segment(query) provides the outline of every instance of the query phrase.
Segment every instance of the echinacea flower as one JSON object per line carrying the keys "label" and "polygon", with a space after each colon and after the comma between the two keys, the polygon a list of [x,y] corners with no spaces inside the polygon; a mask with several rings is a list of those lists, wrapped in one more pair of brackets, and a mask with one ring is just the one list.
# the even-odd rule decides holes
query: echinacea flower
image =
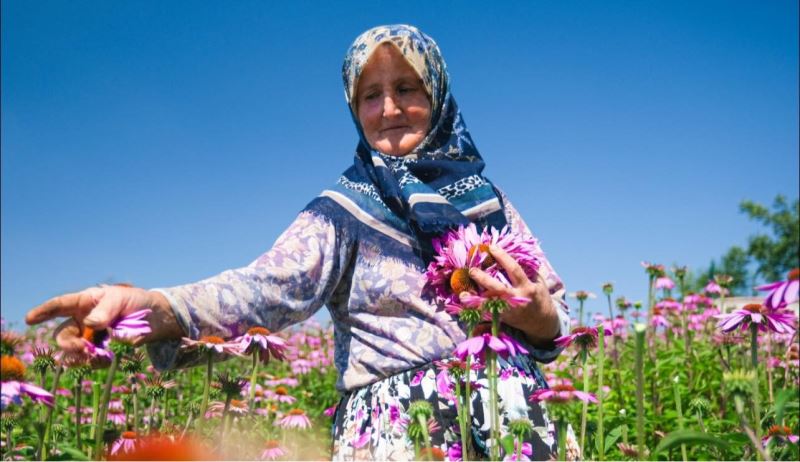
{"label": "echinacea flower", "polygon": [[771,310],[760,304],[749,304],[728,314],[722,314],[714,316],[719,319],[717,327],[724,332],[730,332],[741,326],[742,330],[746,330],[752,323],[757,324],[759,331],[763,332],[770,331],[785,334],[794,332],[792,325],[794,321],[794,313],[787,310]]}
{"label": "echinacea flower", "polygon": [[284,360],[284,355],[283,350],[286,348],[287,344],[283,338],[273,335],[269,330],[263,327],[252,327],[243,335],[233,340],[230,344],[237,345],[240,351],[246,354],[251,354],[257,349],[259,352],[259,358],[262,363],[268,363],[271,356],[279,360]]}
{"label": "echinacea flower", "polygon": [[286,450],[280,446],[279,442],[275,440],[269,440],[265,442],[264,449],[260,456],[260,460],[275,460],[287,454]]}
{"label": "echinacea flower", "polygon": [[[523,442],[520,451],[521,455],[519,459],[521,461],[530,461],[529,457],[533,454],[532,445],[527,442]],[[517,449],[519,445],[519,442],[515,440],[514,443],[514,449],[511,453],[506,455],[503,460],[506,461],[517,461]]]}
{"label": "echinacea flower", "polygon": [[505,359],[518,354],[527,354],[528,352],[521,344],[506,334],[502,332],[496,337],[485,331],[488,330],[486,324],[482,324],[477,327],[475,332],[473,332],[474,336],[458,344],[453,355],[464,361],[469,354],[476,358],[482,364],[485,360],[485,354],[487,349],[493,350],[501,357]]}
{"label": "echinacea flower", "polygon": [[120,453],[127,453],[132,451],[135,449],[138,436],[136,432],[132,431],[123,431],[120,436],[113,444],[110,453],[112,455],[116,455]]}
{"label": "echinacea flower", "polygon": [[197,340],[186,337],[181,338],[181,347],[186,350],[193,350],[197,349],[207,351],[212,351],[220,354],[225,353],[241,356],[239,349],[233,345],[227,343],[221,337],[209,335],[201,337]]}
{"label": "echinacea flower", "polygon": [[28,396],[33,401],[39,403],[43,403],[49,406],[53,406],[54,398],[52,394],[41,388],[25,381],[25,367],[20,360],[13,356],[7,355],[0,356],[0,409],[5,410],[9,404],[13,403],[18,405],[22,405],[22,395]]}
{"label": "echinacea flower", "polygon": [[109,326],[111,338],[130,341],[137,337],[151,333],[151,329],[149,323],[145,318],[153,311],[149,309],[142,309],[121,317],[113,321]]}
{"label": "echinacea flower", "polygon": [[800,438],[797,434],[793,434],[790,427],[781,425],[772,425],[769,429],[767,435],[761,439],[764,447],[767,447],[771,440],[775,439],[777,443],[784,444],[787,440],[792,443],[797,444]]}
{"label": "echinacea flower", "polygon": [[220,459],[219,455],[197,439],[187,435],[181,438],[174,439],[164,435],[156,434],[149,436],[142,436],[137,438],[135,446],[128,452],[121,451],[110,456],[108,460],[123,460],[136,461],[159,460],[215,460]]}
{"label": "echinacea flower", "polygon": [[[592,327],[581,326],[572,329],[571,333],[568,335],[559,337],[554,340],[555,345],[558,347],[566,347],[574,342],[582,348],[592,349],[596,347],[599,333],[598,331],[598,327]],[[612,330],[604,327],[604,335],[612,335]]]}
{"label": "echinacea flower", "polygon": [[298,399],[288,394],[288,390],[283,386],[279,386],[272,390],[267,390],[263,393],[268,400],[291,404],[295,402]]}
{"label": "echinacea flower", "polygon": [[577,390],[571,385],[564,383],[554,385],[550,388],[542,388],[535,391],[530,396],[529,401],[534,402],[544,402],[556,404],[563,404],[576,399],[585,402],[597,403],[598,401],[593,394]]}
{"label": "echinacea flower", "polygon": [[[228,413],[235,415],[248,415],[249,409],[247,402],[242,400],[231,399],[228,408]],[[209,404],[208,409],[204,415],[206,419],[222,416],[225,409],[225,403],[220,401],[213,401]]]}
{"label": "echinacea flower", "polygon": [[276,421],[275,425],[285,428],[297,428],[306,429],[312,427],[312,425],[304,410],[297,408],[291,410],[282,418]]}
{"label": "echinacea flower", "polygon": [[717,282],[713,280],[709,280],[707,284],[704,288],[704,292],[710,294],[724,295],[727,291],[724,290]]}
{"label": "echinacea flower", "polygon": [[659,276],[655,281],[655,288],[658,289],[672,290],[675,286],[674,282],[670,278],[666,276]]}
{"label": "echinacea flower", "polygon": [[800,269],[796,268],[789,272],[786,281],[778,281],[756,287],[760,291],[769,291],[764,303],[765,306],[770,309],[779,309],[798,301],[800,289]]}
{"label": "echinacea flower", "polygon": [[518,263],[529,278],[536,276],[540,263],[536,254],[536,241],[513,233],[506,227],[499,231],[494,228],[486,229],[479,234],[474,222],[466,227],[462,226],[445,234],[442,238],[434,238],[432,242],[435,252],[434,260],[430,263],[426,272],[427,287],[431,289],[438,298],[446,303],[458,305],[460,301],[457,297],[463,292],[480,293],[482,289],[469,277],[469,271],[472,267],[481,269],[507,286],[511,286],[505,271],[496,262],[490,252],[491,247],[501,248]]}
{"label": "echinacea flower", "polygon": [[653,280],[664,275],[665,271],[664,266],[659,264],[654,264],[646,261],[642,261],[641,264],[650,278]]}
{"label": "echinacea flower", "polygon": [[593,299],[597,298],[595,294],[587,291],[580,290],[569,294],[568,293],[568,297],[577,299],[579,301],[584,301],[588,299]]}

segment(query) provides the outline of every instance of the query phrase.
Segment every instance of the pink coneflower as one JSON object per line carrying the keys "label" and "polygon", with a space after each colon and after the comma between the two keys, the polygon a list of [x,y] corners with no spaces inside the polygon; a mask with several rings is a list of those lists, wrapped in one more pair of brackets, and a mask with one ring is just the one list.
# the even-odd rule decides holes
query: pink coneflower
{"label": "pink coneflower", "polygon": [[426,271],[427,285],[439,299],[456,305],[460,303],[459,294],[463,292],[479,293],[481,288],[469,277],[470,268],[479,268],[485,271],[491,276],[510,286],[507,276],[495,261],[489,250],[494,246],[502,249],[518,262],[528,277],[534,278],[540,264],[535,254],[536,242],[530,238],[525,238],[509,231],[506,227],[499,231],[494,228],[478,233],[475,224],[471,224],[449,232],[442,238],[434,238],[432,242],[436,255]]}
{"label": "pink coneflower", "polygon": [[[244,415],[248,414],[249,410],[247,402],[242,400],[231,399],[229,404],[228,412],[233,415]],[[220,401],[212,401],[209,405],[207,410],[204,415],[206,419],[218,417],[222,417],[225,407],[225,403]]]}
{"label": "pink coneflower", "polygon": [[767,308],[772,309],[779,309],[798,301],[800,289],[800,269],[796,268],[788,273],[786,281],[778,281],[756,287],[758,291],[769,291],[764,303]]}
{"label": "pink coneflower", "polygon": [[593,293],[581,290],[575,292],[567,294],[568,296],[569,297],[577,299],[579,301],[584,301],[591,298],[591,299],[595,299],[596,297],[597,296]]}
{"label": "pink coneflower", "polygon": [[265,442],[264,451],[261,453],[260,458],[262,460],[275,460],[287,454],[286,450],[280,446],[279,442],[275,440],[269,440]]}
{"label": "pink coneflower", "polygon": [[646,261],[642,261],[641,264],[650,278],[654,279],[663,276],[665,272],[664,266],[659,264],[654,264]]}
{"label": "pink coneflower", "polygon": [[659,276],[655,281],[655,288],[658,289],[672,290],[675,286],[674,282],[670,278],[666,276]]}
{"label": "pink coneflower", "polygon": [[111,338],[130,341],[137,337],[151,333],[151,329],[149,323],[145,318],[153,311],[149,309],[143,309],[121,317],[112,322],[109,326]]}
{"label": "pink coneflower", "polygon": [[669,327],[670,323],[663,314],[662,315],[663,311],[660,307],[656,306],[652,308],[652,316],[650,322],[652,326],[656,328],[660,326]]}
{"label": "pink coneflower", "polygon": [[447,455],[447,459],[452,462],[460,462],[462,459],[462,451],[460,442],[455,442],[448,446]]}
{"label": "pink coneflower", "polygon": [[593,394],[577,390],[572,385],[562,384],[557,384],[548,389],[543,388],[535,391],[531,394],[529,400],[533,402],[539,402],[543,401],[548,403],[561,404],[577,399],[586,402],[597,403],[598,401]]}
{"label": "pink coneflower", "polygon": [[769,428],[767,436],[762,438],[762,443],[765,448],[773,438],[777,443],[784,444],[787,440],[796,445],[800,440],[800,436],[793,434],[790,427],[781,425],[773,425]]}
{"label": "pink coneflower", "polygon": [[294,403],[298,399],[288,394],[288,390],[283,386],[279,386],[272,390],[265,390],[264,394],[266,398],[271,401],[276,401],[282,403],[286,403],[290,404]]}
{"label": "pink coneflower", "polygon": [[514,356],[518,354],[527,354],[528,352],[523,346],[511,337],[502,332],[496,337],[485,331],[491,328],[485,324],[480,324],[473,333],[475,336],[471,337],[457,345],[454,355],[463,361],[469,355],[476,357],[481,364],[485,361],[485,353],[487,349],[493,350],[501,357],[505,359],[509,356]]}
{"label": "pink coneflower", "polygon": [[704,293],[712,294],[723,295],[727,293],[717,282],[713,280],[709,280],[707,284],[704,289]]}
{"label": "pink coneflower", "polygon": [[112,455],[118,455],[121,453],[127,453],[133,451],[136,447],[138,436],[135,431],[124,431],[120,436],[113,444],[110,453]]}
{"label": "pink coneflower", "polygon": [[303,358],[299,358],[291,362],[291,368],[293,374],[301,375],[309,373],[313,370],[313,363],[307,359]]}
{"label": "pink coneflower", "polygon": [[200,349],[206,351],[213,351],[220,354],[224,353],[242,356],[238,348],[225,342],[221,337],[215,336],[204,336],[197,340],[186,337],[181,338],[182,348],[188,350]]}
{"label": "pink coneflower", "polygon": [[323,414],[328,417],[333,417],[336,411],[337,405],[334,405],[324,410]]}
{"label": "pink coneflower", "polygon": [[[530,461],[530,457],[533,453],[531,444],[527,442],[522,443],[520,453],[521,451],[520,461]],[[517,448],[519,445],[518,441],[514,441],[514,449],[511,453],[506,455],[503,460],[506,461],[517,461]]]}
{"label": "pink coneflower", "polygon": [[655,307],[659,308],[663,310],[675,311],[679,311],[681,308],[681,304],[673,299],[671,298],[665,298],[657,303],[656,303]]}
{"label": "pink coneflower", "polygon": [[[465,308],[476,309],[483,307],[487,302],[497,300],[505,302],[510,308],[516,308],[524,306],[530,303],[530,299],[524,297],[514,296],[507,293],[500,293],[488,290],[482,294],[465,293],[463,296],[459,297],[460,302]],[[485,311],[484,316],[491,320],[491,313]]]}
{"label": "pink coneflower", "polygon": [[[579,347],[591,349],[597,347],[598,327],[589,327],[583,326],[574,328],[569,335],[559,337],[554,340],[555,345],[559,347],[566,347],[575,342]],[[604,328],[604,333],[611,336],[612,332],[610,329]]]}
{"label": "pink coneflower", "polygon": [[296,408],[291,410],[281,419],[275,422],[275,425],[285,428],[297,428],[306,429],[312,427],[312,425],[304,410]]}
{"label": "pink coneflower", "polygon": [[0,358],[0,409],[5,410],[9,404],[13,403],[18,405],[22,405],[22,395],[28,396],[33,401],[39,403],[43,403],[49,406],[53,406],[54,398],[52,394],[41,388],[25,381],[25,367],[20,360],[15,357],[8,355],[3,355]]}
{"label": "pink coneflower", "polygon": [[780,333],[793,333],[794,313],[787,310],[771,310],[760,304],[749,304],[728,314],[721,314],[714,317],[719,319],[717,327],[724,332],[730,332],[741,326],[742,330],[746,330],[752,323],[757,324],[760,331],[763,332],[770,331]]}
{"label": "pink coneflower", "polygon": [[107,420],[117,425],[122,425],[126,423],[127,419],[126,414],[121,411],[116,411],[107,413]]}
{"label": "pink coneflower", "polygon": [[263,327],[252,327],[243,335],[233,340],[231,344],[238,346],[239,350],[246,354],[252,354],[257,348],[259,352],[259,358],[264,364],[268,363],[271,356],[279,360],[283,360],[284,356],[283,351],[287,345],[286,341],[282,338],[274,335],[267,329]]}

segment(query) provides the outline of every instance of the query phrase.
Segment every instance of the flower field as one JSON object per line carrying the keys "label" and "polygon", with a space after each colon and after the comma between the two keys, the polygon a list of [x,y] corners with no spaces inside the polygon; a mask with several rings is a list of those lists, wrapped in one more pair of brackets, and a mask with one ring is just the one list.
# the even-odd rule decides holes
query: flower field
{"label": "flower field", "polygon": [[[683,288],[684,269],[665,270],[661,265],[646,264],[642,284],[648,284],[650,299],[635,304],[616,294],[611,284],[604,285],[600,296],[607,305],[607,313],[583,313],[586,300],[598,297],[586,290],[572,293],[573,332],[555,341],[566,348],[554,362],[541,366],[551,387],[534,394],[561,429],[571,424],[585,460],[798,460],[799,382],[796,312],[788,308],[797,301],[797,273],[763,288],[764,302],[724,311],[726,278],[710,281],[703,294],[686,293]],[[196,352],[198,366],[164,374],[154,371],[145,354],[125,342],[127,332],[148,328],[136,316],[116,323],[108,333],[87,332],[86,341],[92,345],[92,361],[61,355],[52,342],[53,323],[20,331],[4,323],[2,337],[2,452],[4,460],[168,459],[323,460],[330,458],[332,412],[339,399],[334,387],[333,329],[310,321],[277,335],[257,326],[233,341],[212,337],[183,341],[183,348]],[[520,354],[510,339],[491,347],[493,337],[504,339],[503,333],[483,331],[486,347],[471,338],[454,353],[467,368],[442,367],[445,386],[460,407],[470,360],[492,361],[493,355]],[[420,459],[458,459],[462,451],[428,446],[426,425],[413,425],[425,415],[424,405],[399,410]],[[532,429],[529,424],[515,422],[498,432],[494,458],[512,460],[538,457],[515,440]],[[512,301],[483,300],[489,310],[514,309]],[[489,374],[489,387],[504,379],[502,374]],[[575,457],[575,452],[560,444],[562,458]]]}

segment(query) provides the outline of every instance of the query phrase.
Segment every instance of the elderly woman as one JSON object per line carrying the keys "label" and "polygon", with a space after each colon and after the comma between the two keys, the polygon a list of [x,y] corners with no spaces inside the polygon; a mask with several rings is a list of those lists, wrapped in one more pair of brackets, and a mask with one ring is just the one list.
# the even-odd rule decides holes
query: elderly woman
{"label": "elderly woman", "polygon": [[[99,287],[57,297],[28,312],[27,323],[37,323],[56,316],[70,317],[57,331],[57,340],[62,349],[81,351],[80,327],[105,328],[115,317],[149,307],[153,332],[142,339],[157,369],[181,368],[198,362],[196,356],[179,348],[181,338],[213,335],[230,338],[258,325],[276,331],[307,319],[326,304],[335,327],[335,363],[339,373],[337,388],[343,395],[334,417],[333,452],[334,459],[412,459],[413,447],[397,428],[396,419],[414,399],[430,400],[439,427],[430,434],[433,445],[444,451],[459,451],[455,409],[434,387],[435,361],[450,357],[456,345],[467,337],[460,322],[424,296],[425,269],[433,254],[432,239],[457,226],[474,223],[480,228],[509,226],[516,234],[531,237],[529,230],[506,196],[481,174],[485,165],[468,131],[452,95],[445,63],[434,40],[412,26],[378,26],[360,35],[347,52],[343,68],[346,98],[360,138],[353,162],[334,185],[309,203],[269,251],[248,265],[193,284],[152,290],[115,286]],[[550,459],[556,447],[555,430],[543,408],[526,400],[533,391],[547,386],[534,361],[550,362],[560,353],[551,340],[568,331],[569,319],[561,282],[537,246],[541,266],[535,279],[525,276],[514,259],[498,248],[491,253],[515,283],[508,287],[477,268],[468,274],[474,283],[496,292],[528,298],[528,305],[503,313],[504,329],[526,346],[530,355],[501,362],[503,380],[499,395],[503,425],[516,418],[528,417],[536,428],[527,439],[534,459]],[[488,392],[484,389],[473,398],[472,452],[488,455]]]}

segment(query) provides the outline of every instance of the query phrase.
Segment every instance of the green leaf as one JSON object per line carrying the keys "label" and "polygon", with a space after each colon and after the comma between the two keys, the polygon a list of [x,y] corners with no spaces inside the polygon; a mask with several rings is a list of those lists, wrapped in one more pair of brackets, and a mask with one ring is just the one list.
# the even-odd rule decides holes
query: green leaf
{"label": "green leaf", "polygon": [[515,439],[513,435],[509,434],[499,440],[504,450],[507,455],[514,453],[514,443]]}
{"label": "green leaf", "polygon": [[47,460],[72,460],[85,461],[89,460],[88,456],[81,451],[74,447],[70,446],[58,446],[58,449],[62,452],[58,455],[51,455]]}
{"label": "green leaf", "polygon": [[653,452],[654,456],[660,452],[665,451],[682,444],[689,446],[696,444],[709,445],[715,445],[725,450],[729,450],[730,446],[728,442],[714,435],[693,430],[679,430],[670,433],[665,436]]}
{"label": "green leaf", "polygon": [[604,448],[606,454],[611,446],[613,447],[622,434],[623,426],[618,426],[612,430],[606,435],[605,442],[605,446]]}
{"label": "green leaf", "polygon": [[774,407],[776,419],[777,422],[783,422],[783,415],[787,404],[791,398],[796,397],[796,390],[790,390],[784,389],[780,391],[775,399],[775,403]]}

